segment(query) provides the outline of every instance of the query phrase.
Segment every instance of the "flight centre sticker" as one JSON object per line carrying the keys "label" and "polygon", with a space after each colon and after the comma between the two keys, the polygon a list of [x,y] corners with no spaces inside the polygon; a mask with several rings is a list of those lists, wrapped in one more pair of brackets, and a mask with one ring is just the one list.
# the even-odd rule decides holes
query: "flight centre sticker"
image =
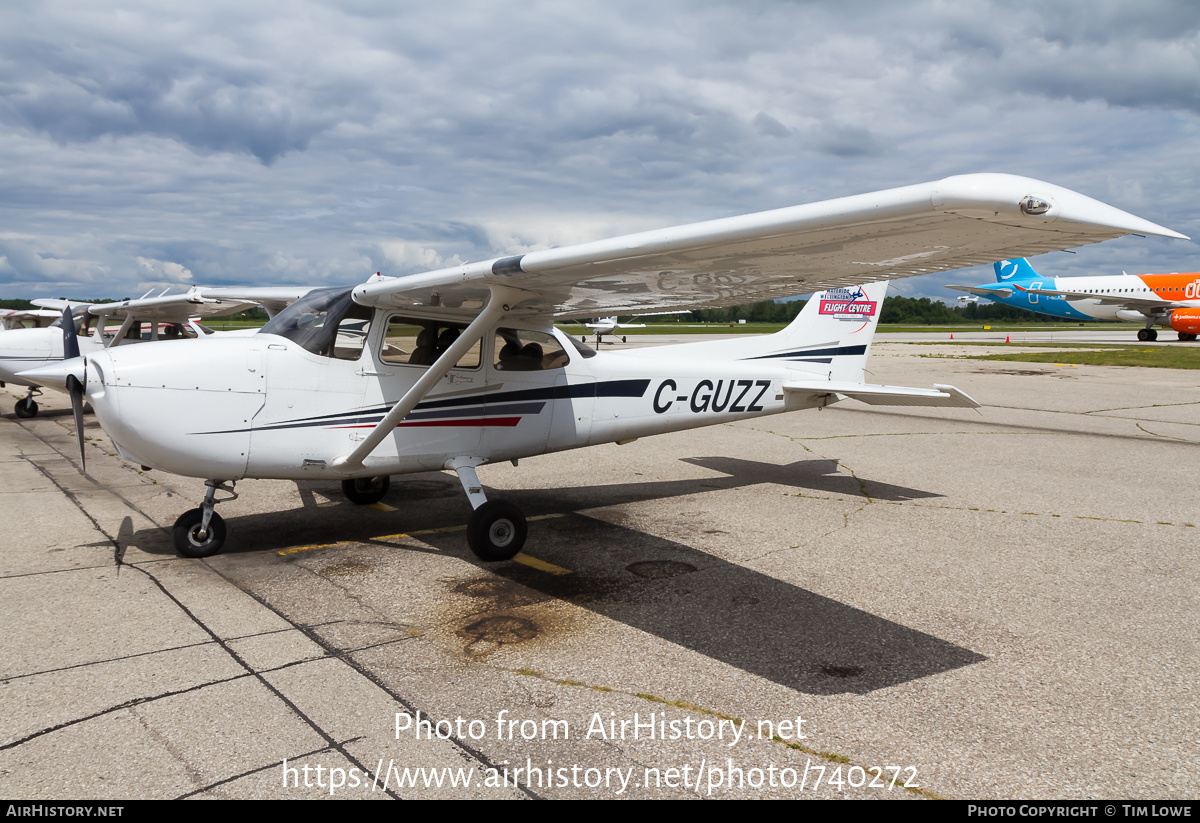
{"label": "flight centre sticker", "polygon": [[872,317],[876,314],[878,305],[876,301],[867,300],[865,292],[861,288],[849,289],[842,288],[827,290],[821,299],[819,307],[819,314],[846,317]]}

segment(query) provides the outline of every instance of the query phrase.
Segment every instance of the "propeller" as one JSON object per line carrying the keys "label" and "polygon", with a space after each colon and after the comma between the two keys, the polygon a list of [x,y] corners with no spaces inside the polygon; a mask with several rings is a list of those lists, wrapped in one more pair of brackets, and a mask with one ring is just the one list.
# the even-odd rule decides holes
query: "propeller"
{"label": "propeller", "polygon": [[[77,437],[79,443],[82,469],[86,472],[86,464],[83,417],[84,391],[86,384],[86,361],[83,361],[83,380],[72,374],[67,374],[65,384],[70,395]],[[69,306],[63,309],[64,361],[80,357],[80,352],[75,321]]]}

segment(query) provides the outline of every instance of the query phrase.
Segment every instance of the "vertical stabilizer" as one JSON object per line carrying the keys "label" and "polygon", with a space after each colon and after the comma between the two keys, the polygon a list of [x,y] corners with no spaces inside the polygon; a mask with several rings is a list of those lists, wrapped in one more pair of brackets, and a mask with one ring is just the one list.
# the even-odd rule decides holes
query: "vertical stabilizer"
{"label": "vertical stabilizer", "polygon": [[748,359],[781,361],[788,367],[844,382],[863,382],[863,374],[889,282],[880,282],[829,290],[814,294],[794,321],[778,333],[760,339],[768,351]]}
{"label": "vertical stabilizer", "polygon": [[1043,279],[1032,267],[1024,257],[1012,260],[1002,260],[993,264],[997,282],[1006,283],[1015,281],[1021,282],[1039,279]]}

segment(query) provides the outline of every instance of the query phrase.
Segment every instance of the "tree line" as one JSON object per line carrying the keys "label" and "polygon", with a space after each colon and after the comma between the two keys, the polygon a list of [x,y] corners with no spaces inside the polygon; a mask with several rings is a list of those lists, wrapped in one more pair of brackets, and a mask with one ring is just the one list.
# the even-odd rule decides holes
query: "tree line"
{"label": "tree line", "polygon": [[[951,305],[925,297],[915,298],[892,296],[884,299],[880,320],[882,324],[927,325],[956,324],[999,321],[1010,322],[1046,322],[1047,318],[1022,309],[988,301],[963,305]],[[646,323],[666,323],[682,321],[710,323],[736,323],[743,319],[748,323],[786,323],[795,319],[807,301],[794,300],[783,302],[766,301],[721,309],[694,310],[685,315],[642,318]]]}

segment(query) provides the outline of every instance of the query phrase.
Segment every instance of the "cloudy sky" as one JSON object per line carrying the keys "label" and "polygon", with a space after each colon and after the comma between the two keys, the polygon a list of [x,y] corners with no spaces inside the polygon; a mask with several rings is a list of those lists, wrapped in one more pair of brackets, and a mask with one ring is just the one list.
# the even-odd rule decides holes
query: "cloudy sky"
{"label": "cloudy sky", "polygon": [[[1192,236],[1200,238],[1200,10],[1194,2],[747,2],[499,2],[403,3],[380,0],[210,0],[200,3],[4,1],[0,13],[0,297],[121,297],[190,284],[351,284],[379,271],[389,275],[981,171],[1015,172],[1066,186]],[[1033,261],[1047,275],[1200,270],[1195,242],[1126,238]],[[902,293],[953,299],[942,283],[990,281],[990,268],[899,281]]]}

